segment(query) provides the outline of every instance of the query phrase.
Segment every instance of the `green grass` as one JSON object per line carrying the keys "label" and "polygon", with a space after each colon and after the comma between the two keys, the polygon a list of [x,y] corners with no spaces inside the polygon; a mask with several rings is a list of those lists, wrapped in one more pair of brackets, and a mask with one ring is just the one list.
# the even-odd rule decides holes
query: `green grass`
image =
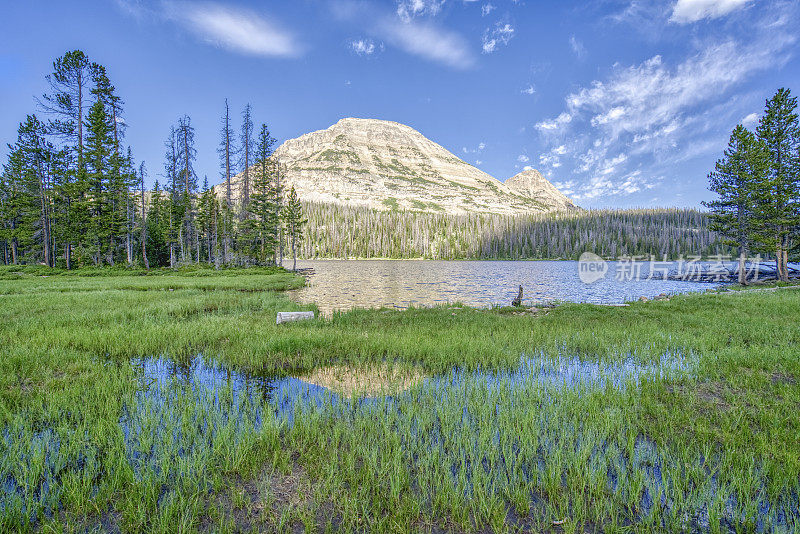
{"label": "green grass", "polygon": [[[90,530],[95,527],[137,531],[287,529],[337,527],[345,531],[488,530],[625,531],[655,528],[691,529],[695,509],[705,504],[712,532],[722,528],[727,495],[737,495],[743,531],[754,527],[758,500],[781,501],[800,489],[800,290],[692,294],[619,308],[565,303],[542,315],[519,314],[509,309],[479,310],[457,306],[402,311],[358,310],[308,322],[274,325],[277,310],[315,309],[297,304],[280,291],[302,286],[302,278],[276,269],[155,271],[85,270],[74,272],[11,267],[0,269],[0,424],[6,431],[0,443],[0,473],[13,473],[21,497],[0,509],[0,530]],[[412,364],[433,376],[465,371],[503,372],[517,368],[523,353],[557,361],[563,355],[611,366],[628,359],[642,365],[660,361],[665,353],[691,354],[691,374],[649,376],[636,387],[557,391],[534,384],[520,389],[504,382],[491,390],[469,375],[446,395],[422,387],[399,399],[347,411],[330,407],[311,410],[291,427],[270,416],[258,402],[235,397],[223,386],[213,398],[178,383],[142,385],[132,359],[157,356],[183,363],[199,353],[234,370],[285,375],[330,365]],[[644,491],[663,491],[670,505],[643,516],[639,507]],[[658,459],[666,489],[659,490],[641,476],[650,456]],[[127,417],[136,422],[127,438],[119,422]],[[612,470],[619,479],[616,489],[608,486]],[[522,465],[539,467],[524,478]],[[168,401],[141,404],[154,396]],[[41,492],[44,482],[58,494]],[[36,522],[24,519],[38,509]]]}

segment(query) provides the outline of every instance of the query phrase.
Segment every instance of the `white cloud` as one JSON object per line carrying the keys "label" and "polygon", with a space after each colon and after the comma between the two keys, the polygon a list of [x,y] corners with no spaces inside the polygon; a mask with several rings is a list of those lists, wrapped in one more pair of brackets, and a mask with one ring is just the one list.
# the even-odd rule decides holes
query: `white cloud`
{"label": "white cloud", "polygon": [[476,165],[481,165],[483,162],[480,160],[476,160]]}
{"label": "white cloud", "polygon": [[279,57],[296,57],[302,53],[302,47],[296,40],[292,33],[254,11],[211,2],[190,3],[186,2],[170,1],[163,4],[165,17],[180,24],[205,41],[219,47],[246,54]]}
{"label": "white cloud", "polygon": [[568,41],[573,52],[576,56],[580,57],[585,56],[586,50],[582,42],[577,39],[573,34]]}
{"label": "white cloud", "polygon": [[641,170],[637,170],[622,176],[619,180],[613,181],[603,175],[598,175],[592,178],[588,183],[576,188],[571,196],[576,200],[618,195],[629,195],[643,190],[652,189],[661,178],[657,178],[653,180],[648,180],[644,178]]}
{"label": "white cloud", "polygon": [[490,3],[487,3],[482,6],[481,11],[482,16],[485,16],[489,14],[494,10],[497,9],[495,8],[497,7]]}
{"label": "white cloud", "polygon": [[487,145],[483,142],[480,142],[478,146],[478,150],[480,151],[484,149],[486,146]]}
{"label": "white cloud", "polygon": [[352,51],[358,55],[372,55],[378,48],[375,44],[373,40],[369,39],[360,39],[358,40],[354,40],[350,42],[350,47]]}
{"label": "white cloud", "polygon": [[752,127],[757,123],[759,119],[759,115],[756,113],[751,113],[741,119],[741,124],[746,127]]}
{"label": "white cloud", "polygon": [[681,24],[692,23],[707,18],[719,18],[746,6],[751,0],[678,0],[674,6],[670,21]]}
{"label": "white cloud", "polygon": [[515,29],[510,24],[498,22],[493,28],[487,28],[484,33],[482,40],[482,49],[484,54],[488,54],[497,50],[498,46],[503,45],[507,45],[515,33]]}
{"label": "white cloud", "polygon": [[530,161],[530,158],[526,155],[522,154],[518,156],[517,161],[521,163],[526,163]]}
{"label": "white cloud", "polygon": [[559,116],[554,119],[542,121],[536,124],[535,128],[541,131],[559,130],[572,121],[572,115],[566,112],[562,112]]}
{"label": "white cloud", "polygon": [[[551,144],[551,149],[542,156],[542,163],[551,166],[557,161],[567,164],[568,159],[576,176],[586,175],[585,185],[575,188],[575,197],[589,199],[601,196],[626,195],[647,190],[659,182],[651,177],[661,175],[669,166],[725,147],[719,140],[722,133],[728,133],[733,122],[738,120],[751,125],[757,121],[757,114],[748,114],[751,100],[729,92],[764,71],[772,71],[785,64],[798,40],[794,32],[795,10],[780,7],[752,22],[746,37],[740,40],[727,36],[716,42],[709,40],[699,42],[697,49],[678,62],[671,63],[656,55],[638,64],[628,65],[615,64],[607,77],[598,79],[566,96],[564,110],[554,118],[542,120],[535,126]],[[569,150],[561,143],[570,138]]]}
{"label": "white cloud", "polygon": [[465,69],[474,65],[474,58],[468,47],[466,42],[459,34],[434,25],[429,23],[422,23],[414,21],[402,22],[395,20],[386,19],[378,26],[377,31],[390,43],[408,53],[458,69]]}
{"label": "white cloud", "polygon": [[532,95],[536,92],[534,87],[530,83],[527,87],[523,88],[520,92],[527,95]]}
{"label": "white cloud", "polygon": [[595,81],[588,87],[566,97],[568,111],[573,117],[587,112],[591,114],[591,125],[602,130],[607,137],[614,140],[625,134],[646,135],[656,132],[669,133],[676,130],[672,124],[697,107],[718,98],[720,94],[758,71],[769,68],[781,60],[779,51],[796,39],[779,33],[769,40],[745,47],[731,40],[707,47],[673,68],[665,65],[661,56],[655,56],[638,65],[625,68],[618,67],[607,81]]}
{"label": "white cloud", "polygon": [[424,15],[434,16],[439,13],[446,0],[399,0],[396,12],[401,19],[406,22],[417,16]]}

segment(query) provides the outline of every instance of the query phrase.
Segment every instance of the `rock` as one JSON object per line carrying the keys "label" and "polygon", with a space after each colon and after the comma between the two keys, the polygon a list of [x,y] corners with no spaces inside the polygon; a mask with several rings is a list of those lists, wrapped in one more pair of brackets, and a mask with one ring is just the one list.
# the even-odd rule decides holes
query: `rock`
{"label": "rock", "polygon": [[641,296],[639,299],[640,302],[647,302],[650,300],[645,296]]}
{"label": "rock", "polygon": [[[285,168],[286,188],[293,185],[302,201],[355,205],[382,210],[399,209],[454,214],[474,212],[512,215],[553,210],[575,209],[574,204],[536,171],[527,171],[509,179],[506,184],[464,161],[409,126],[385,120],[346,118],[326,129],[313,132],[285,141],[273,154]],[[240,199],[244,175],[240,174],[232,179],[232,198]],[[224,183],[213,188],[218,198],[225,198],[226,188]]]}
{"label": "rock", "polygon": [[287,322],[291,322],[301,320],[308,320],[314,318],[314,311],[302,311],[298,312],[277,312],[276,324],[281,324]]}

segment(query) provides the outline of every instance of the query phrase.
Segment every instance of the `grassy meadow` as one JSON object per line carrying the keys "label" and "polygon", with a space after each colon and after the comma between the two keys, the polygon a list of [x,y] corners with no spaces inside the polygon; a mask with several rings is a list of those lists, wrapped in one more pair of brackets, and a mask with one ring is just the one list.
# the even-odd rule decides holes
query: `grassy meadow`
{"label": "grassy meadow", "polygon": [[[732,291],[685,295],[622,307],[569,304],[535,310],[477,309],[457,305],[401,311],[356,310],[326,319],[275,325],[275,312],[307,309],[282,292],[302,286],[303,278],[278,269],[143,271],[110,269],[69,272],[39,268],[3,267],[0,278],[0,531],[245,532],[255,531],[469,532],[800,531],[800,290]],[[280,391],[270,399],[226,386],[203,388],[175,379],[143,378],[140,362],[157,357],[179,369],[198,357],[231,373],[271,377],[298,376],[333,367],[398,367],[429,377],[394,395],[366,401],[333,396],[312,405],[294,404],[291,420],[277,413]]]}

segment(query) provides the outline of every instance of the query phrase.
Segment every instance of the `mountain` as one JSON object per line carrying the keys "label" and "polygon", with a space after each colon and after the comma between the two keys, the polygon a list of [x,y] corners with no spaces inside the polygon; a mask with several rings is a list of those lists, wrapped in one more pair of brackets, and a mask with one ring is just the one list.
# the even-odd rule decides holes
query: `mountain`
{"label": "mountain", "polygon": [[[400,209],[454,214],[485,213],[512,215],[574,208],[573,203],[536,171],[529,171],[516,176],[504,184],[488,174],[465,162],[412,128],[395,122],[369,119],[345,118],[326,129],[313,132],[285,141],[273,154],[286,167],[286,184],[294,186],[303,201],[360,206],[383,210]],[[243,178],[241,173],[232,179],[232,196],[239,199]],[[214,188],[218,196],[224,199],[225,187],[224,183]]]}
{"label": "mountain", "polygon": [[555,209],[567,210],[576,208],[573,202],[546,179],[542,175],[537,169],[529,169],[517,174],[505,181],[505,186],[512,191],[522,196],[539,200]]}

